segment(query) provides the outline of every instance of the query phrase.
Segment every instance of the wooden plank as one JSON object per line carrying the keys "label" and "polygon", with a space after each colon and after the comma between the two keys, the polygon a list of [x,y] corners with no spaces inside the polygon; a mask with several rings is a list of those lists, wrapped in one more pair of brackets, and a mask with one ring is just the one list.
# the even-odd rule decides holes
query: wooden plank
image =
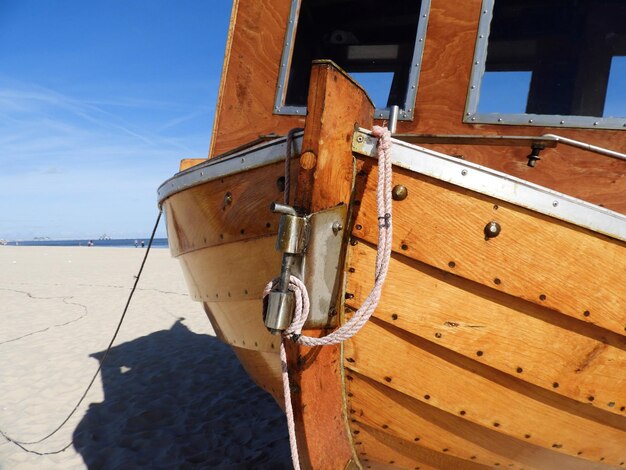
{"label": "wooden plank", "polygon": [[317,61],[312,68],[308,101],[308,116],[302,144],[301,159],[301,169],[298,179],[299,190],[296,200],[297,205],[313,212],[329,208],[350,201],[354,178],[354,164],[351,149],[352,135],[356,126],[372,126],[373,104],[365,92],[337,66],[329,61]]}
{"label": "wooden plank", "polygon": [[[626,244],[498,200],[485,196],[402,169],[394,167],[393,183],[403,185],[409,190],[407,199],[394,203],[393,215],[394,233],[393,250],[409,257],[510,294],[563,313],[579,320],[592,323],[622,335],[626,328],[626,285],[623,281],[623,275],[626,271]],[[377,237],[377,219],[375,193],[377,169],[373,164],[364,188],[356,197],[362,198],[353,234],[375,244]],[[497,221],[503,229],[497,238],[486,239],[483,228],[491,221]]]}
{"label": "wooden plank", "polygon": [[303,127],[304,116],[273,115],[274,102],[284,38],[287,26],[291,1],[285,0],[281,1],[267,0],[237,0],[237,9],[234,9],[229,42],[227,48],[211,143],[210,156],[215,156],[254,139],[260,135],[272,133],[284,134],[292,128]]}
{"label": "wooden plank", "polygon": [[215,303],[222,302],[229,302],[262,298],[263,291],[267,283],[273,279],[280,273],[281,259],[280,253],[275,250],[275,237],[270,236],[210,247],[187,253],[178,257],[184,274],[191,297],[195,300]]}
{"label": "wooden plank", "polygon": [[[313,65],[308,101],[309,109],[303,140],[296,205],[311,213],[342,203],[349,203],[353,185],[353,160],[350,143],[354,124],[371,125],[372,105],[364,92],[331,63]],[[287,350],[292,382],[300,392],[292,396],[301,461],[312,468],[344,468],[353,456],[342,399],[341,362],[339,346],[309,348],[289,342]],[[305,335],[321,335],[320,331],[304,330]]]}
{"label": "wooden plank", "polygon": [[[444,145],[425,145],[423,146],[450,155],[461,156],[465,159],[523,179],[593,203],[621,213],[626,213],[626,162],[577,149],[560,145],[555,149],[547,149],[540,154],[542,159],[535,168],[527,167],[527,157],[530,153],[530,148],[505,148],[478,146]],[[545,128],[538,129],[517,127],[513,129],[501,130],[499,134],[509,134],[513,132],[522,135],[538,136],[550,132],[620,152],[626,152],[622,143],[625,139],[618,140],[610,138],[611,131],[596,132],[591,135],[587,132],[561,129]]]}
{"label": "wooden plank", "polygon": [[230,345],[252,350],[278,353],[281,340],[280,336],[270,334],[263,323],[263,301],[259,299],[252,300],[246,300],[222,302],[203,302],[205,310],[220,340]]}
{"label": "wooden plank", "polygon": [[346,356],[353,360],[347,364],[353,370],[415,399],[455,415],[463,415],[464,419],[509,436],[561,453],[595,462],[618,466],[626,460],[626,419],[569,401],[457,354],[439,346],[372,318],[358,334],[345,344]]}
{"label": "wooden plank", "polygon": [[360,461],[363,469],[370,470],[390,470],[399,468],[408,469],[418,468],[421,470],[437,470],[437,467],[426,465],[422,462],[416,462],[413,458],[407,457],[381,441],[374,433],[369,433],[365,428],[361,434],[354,437],[358,445]]}
{"label": "wooden plank", "polygon": [[[441,345],[467,357],[561,395],[624,416],[626,415],[626,339],[621,336],[565,316],[555,315],[552,311],[402,256],[395,253],[391,261],[380,304],[374,315],[381,319],[420,337]],[[350,267],[346,291],[355,295],[347,304],[356,309],[371,290],[376,256],[376,249],[365,242],[350,247],[349,255]]]}
{"label": "wooden plank", "polygon": [[522,441],[468,421],[461,414],[454,415],[403,394],[389,387],[352,371],[353,380],[347,382],[352,431],[360,431],[355,441],[358,455],[372,455],[371,451],[360,441],[364,429],[375,429],[403,442],[412,443],[415,447],[407,446],[406,454],[418,461],[423,448],[489,467],[536,469],[555,469],[584,470],[606,468],[604,464],[596,464]]}
{"label": "wooden plank", "polygon": [[360,432],[355,438],[360,444],[358,445],[361,462],[364,468],[371,469],[389,470],[399,468],[410,469],[419,468],[420,470],[429,469],[482,470],[492,468],[475,462],[459,459],[445,453],[433,451],[418,444],[401,439],[364,424],[360,428]]}
{"label": "wooden plank", "polygon": [[[278,163],[211,181],[172,195],[165,202],[167,228],[171,251],[174,256],[203,248],[258,237],[277,234],[279,216],[269,210],[270,203],[276,201],[282,202],[284,194],[278,182],[284,175],[284,163]],[[294,158],[292,168],[297,168],[298,162]],[[296,185],[291,186],[292,195],[296,190]]]}

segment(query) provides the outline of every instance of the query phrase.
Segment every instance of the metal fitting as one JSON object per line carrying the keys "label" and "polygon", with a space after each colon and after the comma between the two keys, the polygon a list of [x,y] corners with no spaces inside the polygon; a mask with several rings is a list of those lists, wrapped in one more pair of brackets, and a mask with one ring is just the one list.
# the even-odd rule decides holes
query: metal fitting
{"label": "metal fitting", "polygon": [[289,291],[289,283],[292,274],[300,274],[306,243],[307,218],[298,216],[294,207],[278,203],[272,203],[270,208],[273,212],[281,214],[276,245],[276,250],[283,253],[281,270],[279,280],[269,293],[264,318],[265,325],[272,334],[279,334],[290,325],[295,311],[295,303],[294,294]]}
{"label": "metal fitting", "polygon": [[294,294],[291,292],[287,292],[271,291],[268,296],[267,307],[264,318],[264,322],[269,331],[273,334],[279,334],[284,330],[290,326],[295,309],[295,303]]}

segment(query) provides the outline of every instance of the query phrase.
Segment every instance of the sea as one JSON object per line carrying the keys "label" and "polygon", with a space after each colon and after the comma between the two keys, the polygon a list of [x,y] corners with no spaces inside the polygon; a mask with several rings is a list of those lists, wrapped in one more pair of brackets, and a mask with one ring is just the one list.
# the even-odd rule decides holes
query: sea
{"label": "sea", "polygon": [[[148,245],[149,237],[144,239],[101,239],[67,240],[50,240],[46,239],[42,240],[8,241],[6,246],[83,246],[87,247],[91,241],[93,247],[116,247],[123,248],[134,247],[141,248],[143,243],[145,248]],[[168,248],[168,242],[167,238],[155,238],[152,243],[152,248]]]}

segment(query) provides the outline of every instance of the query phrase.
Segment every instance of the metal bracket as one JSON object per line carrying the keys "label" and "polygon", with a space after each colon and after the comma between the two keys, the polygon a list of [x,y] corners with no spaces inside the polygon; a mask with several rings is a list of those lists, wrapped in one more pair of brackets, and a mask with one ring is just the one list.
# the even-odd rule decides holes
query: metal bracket
{"label": "metal bracket", "polygon": [[364,132],[357,128],[353,134],[352,145],[352,151],[359,154],[372,157],[377,157],[377,148],[378,138],[368,133]]}
{"label": "metal bracket", "polygon": [[341,284],[343,269],[343,254],[342,249],[345,229],[347,222],[347,206],[343,204],[338,206],[309,215],[309,239],[305,254],[303,268],[304,282],[308,290],[311,307],[308,319],[304,328],[323,328],[332,327],[338,324],[337,305],[342,288]]}
{"label": "metal bracket", "polygon": [[269,295],[264,316],[265,326],[274,334],[278,334],[288,327],[292,320],[295,306],[293,295],[288,289],[289,278],[292,274],[302,280],[307,287],[310,303],[310,313],[304,328],[323,328],[335,326],[337,322],[336,308],[341,287],[342,242],[344,237],[344,230],[347,220],[347,206],[341,205],[303,217],[297,215],[293,208],[280,204],[272,204],[272,211],[282,213],[276,246],[276,250],[284,252],[279,280]]}

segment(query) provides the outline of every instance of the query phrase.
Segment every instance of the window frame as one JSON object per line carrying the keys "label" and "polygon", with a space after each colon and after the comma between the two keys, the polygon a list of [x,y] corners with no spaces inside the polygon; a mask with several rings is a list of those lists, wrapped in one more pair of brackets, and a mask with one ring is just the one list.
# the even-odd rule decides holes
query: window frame
{"label": "window frame", "polygon": [[468,89],[465,111],[463,118],[463,123],[479,124],[519,125],[570,128],[581,128],[626,130],[626,117],[600,117],[573,115],[554,115],[521,113],[517,114],[499,113],[479,113],[478,108],[480,96],[480,91],[485,70],[490,29],[494,7],[496,0],[483,0],[481,10],[473,62]]}
{"label": "window frame", "polygon": [[[281,115],[307,115],[307,106],[285,106],[285,101],[296,33],[301,4],[302,0],[292,0],[285,39],[282,52],[275,98],[273,113]],[[413,54],[409,75],[406,101],[400,107],[397,119],[408,121],[414,118],[414,109],[425,41],[430,11],[431,0],[422,0],[419,17]],[[389,108],[376,108],[374,116],[377,119],[389,119]]]}

